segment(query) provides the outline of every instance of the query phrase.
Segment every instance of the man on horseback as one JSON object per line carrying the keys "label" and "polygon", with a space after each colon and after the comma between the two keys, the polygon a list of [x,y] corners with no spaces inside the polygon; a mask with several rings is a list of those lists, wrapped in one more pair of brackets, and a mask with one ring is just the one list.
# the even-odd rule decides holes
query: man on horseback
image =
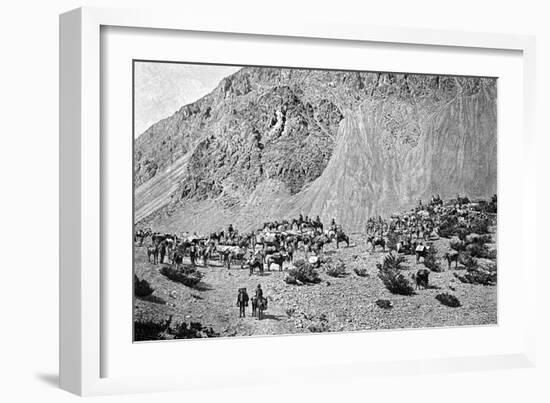
{"label": "man on horseback", "polygon": [[259,283],[256,289],[255,294],[255,295],[259,300],[263,298],[263,291],[260,284]]}

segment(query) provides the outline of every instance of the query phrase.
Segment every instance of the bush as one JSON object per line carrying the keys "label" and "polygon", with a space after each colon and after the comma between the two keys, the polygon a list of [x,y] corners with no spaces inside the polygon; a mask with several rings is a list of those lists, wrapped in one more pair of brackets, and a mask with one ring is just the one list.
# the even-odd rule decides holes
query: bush
{"label": "bush", "polygon": [[390,253],[384,258],[382,266],[378,262],[377,266],[380,271],[380,267],[381,267],[385,270],[387,269],[398,270],[402,270],[406,268],[403,264],[406,262],[406,258],[404,256],[398,255],[394,255]]}
{"label": "bush", "polygon": [[461,263],[466,269],[467,270],[472,270],[477,268],[478,264],[476,259],[469,255],[465,254],[461,254],[459,257],[459,263]]}
{"label": "bush", "polygon": [[341,261],[338,262],[329,264],[327,267],[326,272],[329,276],[334,277],[343,277],[347,275],[345,264]]}
{"label": "bush", "polygon": [[479,243],[471,243],[473,244],[469,244],[466,248],[467,253],[472,257],[477,258],[483,258],[487,256],[488,255],[488,251],[486,247],[483,244]]}
{"label": "bush", "polygon": [[189,287],[195,287],[202,279],[202,273],[198,271],[184,271],[173,268],[169,266],[165,266],[159,271],[166,277],[173,281],[181,283]]}
{"label": "bush", "polygon": [[402,295],[410,295],[414,294],[414,289],[406,277],[400,273],[404,259],[402,256],[396,257],[390,254],[384,258],[383,264],[377,263],[377,267],[379,271],[378,277],[380,278],[388,290],[392,293]]}
{"label": "bush", "polygon": [[216,332],[211,328],[205,328],[201,323],[197,322],[191,322],[188,326],[186,322],[182,322],[176,329],[174,332],[174,338],[177,339],[205,338],[218,337],[221,335]]}
{"label": "bush", "polygon": [[475,217],[469,224],[469,228],[472,233],[480,234],[480,235],[489,233],[489,219],[487,218]]}
{"label": "bush", "polygon": [[440,293],[442,294],[438,294],[435,298],[444,305],[451,307],[460,307],[461,305],[460,301],[454,296],[448,293]]}
{"label": "bush", "polygon": [[294,283],[297,281],[304,283],[316,283],[320,282],[319,274],[318,273],[311,264],[302,259],[298,259],[294,264],[294,268],[290,269],[287,273],[288,275],[284,278],[287,283],[293,279],[294,279]]}
{"label": "bush", "polygon": [[137,341],[163,340],[167,339],[166,332],[170,325],[172,318],[173,317],[169,317],[166,321],[162,322],[151,320],[147,320],[141,319],[134,321],[134,340]]}
{"label": "bush", "polygon": [[355,268],[353,269],[356,274],[357,275],[361,277],[367,277],[368,275],[367,270],[364,268]]}
{"label": "bush", "polygon": [[393,306],[390,300],[380,299],[376,301],[376,305],[381,308],[384,309],[391,309]]}
{"label": "bush", "polygon": [[431,246],[428,250],[428,251],[423,261],[424,266],[430,270],[436,272],[442,272],[443,270],[439,261],[437,258],[437,249],[433,246]]}
{"label": "bush", "polygon": [[451,249],[455,250],[455,251],[460,253],[465,251],[466,247],[466,245],[464,241],[459,240],[457,241],[451,241],[450,244]]}
{"label": "bush", "polygon": [[496,285],[497,281],[497,266],[498,265],[494,264],[488,267],[479,267],[476,263],[476,267],[468,269],[464,275],[460,275],[455,272],[455,277],[464,283],[476,284],[487,285]]}
{"label": "bush", "polygon": [[146,297],[150,295],[155,291],[145,279],[141,279],[141,281],[134,273],[134,293],[136,297],[142,298]]}

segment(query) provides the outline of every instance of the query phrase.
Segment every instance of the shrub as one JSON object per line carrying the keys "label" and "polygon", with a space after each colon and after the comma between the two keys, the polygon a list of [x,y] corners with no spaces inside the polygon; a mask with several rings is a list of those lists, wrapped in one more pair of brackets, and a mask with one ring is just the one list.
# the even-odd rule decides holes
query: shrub
{"label": "shrub", "polygon": [[303,283],[318,283],[320,280],[318,272],[314,268],[311,264],[302,259],[300,259],[294,262],[294,267],[287,272],[289,274],[285,278],[289,278],[289,281],[285,280],[287,283],[292,279],[299,281]]}
{"label": "shrub", "polygon": [[400,256],[397,258],[390,254],[384,258],[383,264],[377,263],[377,267],[379,271],[378,275],[388,290],[392,293],[402,295],[411,295],[414,293],[414,289],[408,280],[400,271],[402,269],[401,265],[405,259]]}
{"label": "shrub", "polygon": [[182,322],[174,331],[174,338],[179,339],[204,338],[217,337],[221,336],[211,328],[205,328],[201,323],[197,322],[190,322],[189,326],[186,322]]}
{"label": "shrub", "polygon": [[171,280],[177,282],[181,283],[189,287],[195,287],[202,279],[202,273],[198,271],[184,271],[173,268],[169,266],[163,266],[160,272],[165,276]]}
{"label": "shrub", "polygon": [[466,269],[467,270],[472,270],[477,268],[477,260],[472,257],[472,256],[465,254],[461,254],[459,257],[459,263],[461,263]]}
{"label": "shrub", "polygon": [[483,234],[487,234],[489,231],[489,219],[487,218],[476,217],[470,222],[469,226],[470,232],[482,235]]}
{"label": "shrub", "polygon": [[472,257],[477,258],[483,258],[488,254],[488,250],[487,249],[483,244],[479,243],[471,243],[473,244],[469,244],[466,248],[467,253]]}
{"label": "shrub", "polygon": [[398,255],[394,255],[390,253],[384,258],[383,263],[381,266],[378,262],[377,266],[380,271],[380,266],[384,269],[402,270],[405,269],[404,263],[406,262],[406,258],[404,256]]}
{"label": "shrub", "polygon": [[172,316],[163,322],[156,321],[149,319],[150,320],[139,319],[134,322],[134,340],[137,341],[162,340],[166,340],[166,332],[170,325],[172,318]]}
{"label": "shrub", "polygon": [[347,275],[345,264],[341,261],[338,262],[329,264],[327,267],[326,272],[329,276],[334,277],[343,277]]}
{"label": "shrub", "polygon": [[456,241],[451,241],[450,244],[451,249],[452,249],[460,253],[465,251],[466,247],[466,245],[464,241],[460,240]]}
{"label": "shrub", "polygon": [[353,269],[356,274],[357,275],[361,277],[365,277],[369,275],[368,274],[366,268],[355,268]]}
{"label": "shrub", "polygon": [[380,299],[376,301],[376,305],[381,308],[384,309],[391,309],[393,306],[390,300]]}
{"label": "shrub", "polygon": [[442,272],[443,270],[439,261],[437,258],[437,249],[433,246],[431,246],[423,260],[423,262],[424,266],[432,271],[437,272]]}
{"label": "shrub", "polygon": [[461,305],[460,301],[454,296],[448,293],[440,293],[442,294],[438,294],[435,298],[444,305],[451,307],[460,307]]}
{"label": "shrub", "polygon": [[467,272],[463,275],[458,275],[456,272],[454,276],[464,283],[476,284],[487,285],[496,285],[497,279],[497,264],[492,265],[487,267],[480,267],[476,265],[476,267],[467,270]]}
{"label": "shrub", "polygon": [[134,293],[136,297],[142,298],[146,297],[150,295],[154,292],[154,289],[150,286],[149,282],[144,279],[139,279],[134,273]]}

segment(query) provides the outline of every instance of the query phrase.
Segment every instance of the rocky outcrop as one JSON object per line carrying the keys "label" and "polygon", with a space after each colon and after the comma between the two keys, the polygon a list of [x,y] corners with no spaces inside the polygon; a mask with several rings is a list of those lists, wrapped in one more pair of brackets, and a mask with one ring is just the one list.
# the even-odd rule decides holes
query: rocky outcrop
{"label": "rocky outcrop", "polygon": [[162,228],[200,230],[220,228],[230,221],[247,229],[254,228],[264,221],[292,216],[301,213],[336,219],[352,230],[361,228],[367,216],[389,213],[405,208],[437,192],[444,198],[460,193],[472,197],[487,197],[496,192],[496,83],[494,79],[264,68],[245,68],[222,81],[212,93],[154,125],[135,141],[136,220]]}

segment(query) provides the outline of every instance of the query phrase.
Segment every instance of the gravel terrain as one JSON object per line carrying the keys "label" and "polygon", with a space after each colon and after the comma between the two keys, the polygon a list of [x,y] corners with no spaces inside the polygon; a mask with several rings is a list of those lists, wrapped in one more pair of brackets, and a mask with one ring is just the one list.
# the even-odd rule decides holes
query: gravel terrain
{"label": "gravel terrain", "polygon": [[[172,281],[160,274],[161,265],[153,265],[147,262],[146,247],[135,247],[135,272],[139,278],[147,279],[155,290],[150,297],[135,300],[135,318],[163,320],[173,315],[173,323],[198,322],[207,327],[211,327],[222,336],[270,335],[320,331],[343,331],[481,325],[497,324],[497,287],[463,283],[456,279],[453,273],[464,271],[463,267],[447,269],[447,261],[440,260],[444,272],[430,272],[430,288],[419,290],[412,296],[392,295],[385,287],[377,275],[376,263],[381,262],[386,254],[379,248],[374,253],[361,234],[352,234],[350,247],[341,247],[337,251],[333,243],[325,248],[325,257],[334,261],[341,260],[346,264],[347,276],[336,278],[328,276],[322,267],[318,270],[322,281],[313,285],[288,285],[283,280],[285,272],[267,270],[263,276],[256,275],[250,276],[248,269],[241,269],[237,262],[229,271],[217,261],[211,261],[207,267],[198,266],[204,276],[202,282],[194,289]],[[251,307],[247,308],[247,318],[240,318],[236,301],[238,287],[246,287],[251,297],[257,284],[261,284],[269,303],[265,318],[261,320],[251,317]],[[460,299],[461,307],[451,308],[440,303],[434,296],[443,292],[447,292]],[[415,263],[414,256],[407,256],[407,267],[404,272],[408,278],[424,265]],[[440,258],[449,248],[449,240],[441,238],[434,242]],[[387,309],[380,308],[375,302],[380,299],[391,300],[392,307]],[[362,278],[354,272],[353,268],[365,268],[368,274]],[[304,256],[300,251],[295,258]]]}

